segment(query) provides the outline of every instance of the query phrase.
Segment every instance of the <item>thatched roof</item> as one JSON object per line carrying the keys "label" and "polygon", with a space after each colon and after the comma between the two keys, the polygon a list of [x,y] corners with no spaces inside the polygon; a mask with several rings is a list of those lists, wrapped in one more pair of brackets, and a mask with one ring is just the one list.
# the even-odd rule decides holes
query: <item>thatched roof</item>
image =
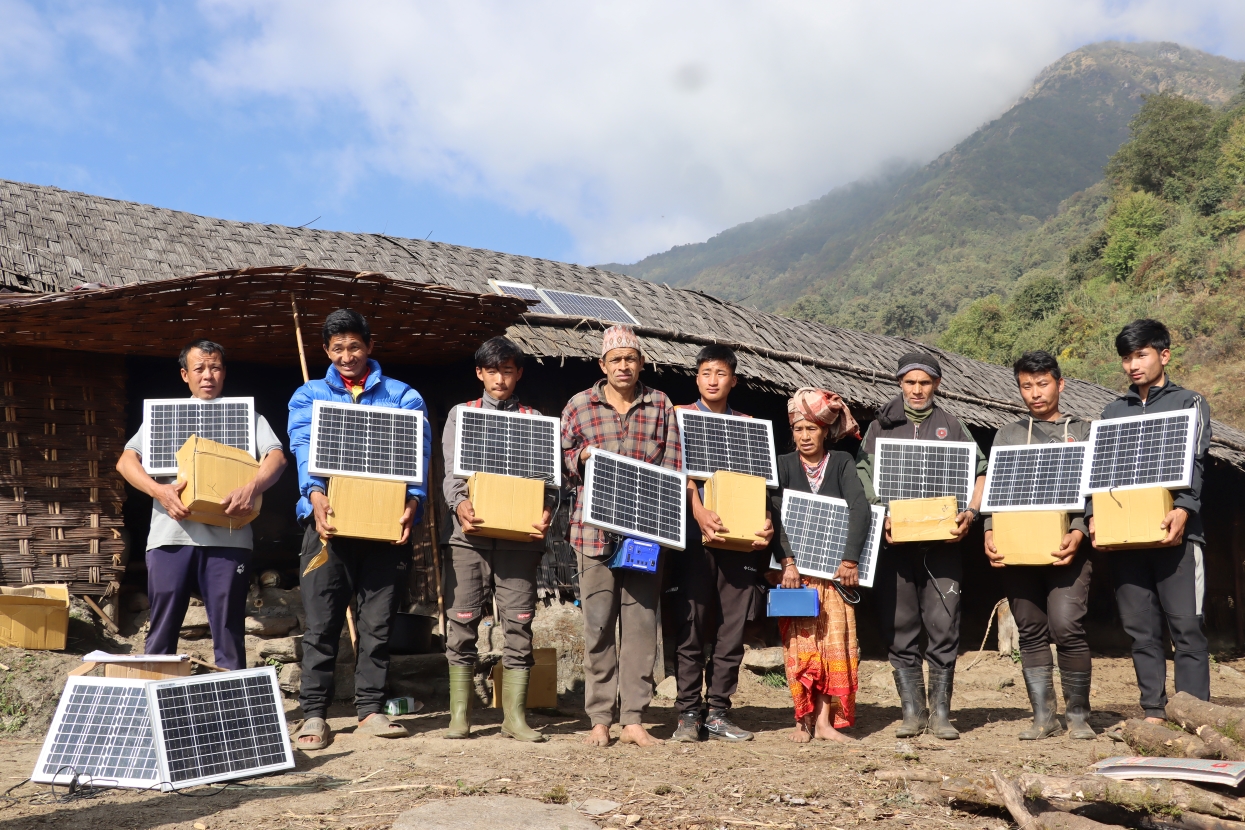
{"label": "thatched roof", "polygon": [[[740,354],[740,373],[752,384],[785,393],[804,385],[829,386],[862,411],[882,405],[897,392],[891,374],[900,355],[918,345],[912,340],[852,331],[762,312],[689,290],[676,289],[600,269],[421,240],[230,221],[34,185],[0,180],[0,283],[18,291],[66,291],[85,281],[119,285],[170,279],[197,272],[280,264],[300,264],[353,271],[377,271],[397,279],[437,284],[464,291],[490,293],[489,278],[616,297],[639,319],[643,345],[651,362],[690,372],[701,343],[714,340],[732,343]],[[943,362],[945,407],[971,425],[995,428],[1013,419],[1022,408],[1010,370],[931,348]],[[513,327],[509,334],[540,359],[596,358],[600,338],[595,322],[528,314],[527,322]],[[1094,384],[1070,379],[1063,403],[1067,411],[1094,418],[1115,393]],[[1245,434],[1217,422],[1215,455],[1245,470]]]}

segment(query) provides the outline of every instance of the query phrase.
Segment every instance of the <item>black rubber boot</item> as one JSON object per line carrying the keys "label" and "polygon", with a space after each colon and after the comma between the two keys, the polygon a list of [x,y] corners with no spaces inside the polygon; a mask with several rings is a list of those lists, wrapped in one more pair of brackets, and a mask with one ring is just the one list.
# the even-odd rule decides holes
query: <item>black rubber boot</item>
{"label": "black rubber boot", "polygon": [[960,734],[950,722],[950,705],[953,691],[954,667],[947,669],[939,669],[929,665],[928,672],[930,718],[928,732],[940,740],[959,740]]}
{"label": "black rubber boot", "polygon": [[680,713],[678,717],[677,727],[670,740],[674,742],[699,742],[705,739],[703,727],[704,715],[703,709],[699,707],[692,711]]}
{"label": "black rubber boot", "polygon": [[1091,685],[1091,672],[1077,672],[1061,671],[1061,683],[1065,700],[1068,737],[1074,740],[1093,740],[1097,735],[1088,723],[1090,708],[1089,696]]}
{"label": "black rubber boot", "polygon": [[1062,726],[1057,716],[1057,704],[1053,680],[1053,666],[1041,666],[1023,669],[1024,679],[1034,715],[1032,725],[1019,733],[1018,738],[1024,741],[1043,739],[1062,733]]}
{"label": "black rubber boot", "polygon": [[450,722],[445,738],[450,739],[467,739],[470,735],[470,718],[473,700],[475,696],[474,683],[474,666],[449,666],[450,704]]}
{"label": "black rubber boot", "polygon": [[893,670],[894,679],[901,702],[903,720],[896,732],[896,737],[903,738],[916,737],[926,730],[929,719],[929,710],[927,705],[924,673],[921,667]]}

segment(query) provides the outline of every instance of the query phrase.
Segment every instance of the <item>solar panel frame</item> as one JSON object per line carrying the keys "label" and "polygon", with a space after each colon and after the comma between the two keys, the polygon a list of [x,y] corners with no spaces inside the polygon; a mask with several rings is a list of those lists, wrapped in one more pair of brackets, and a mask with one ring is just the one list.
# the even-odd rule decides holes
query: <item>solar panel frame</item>
{"label": "solar panel frame", "polygon": [[528,307],[528,312],[532,313],[559,314],[563,313],[556,306],[547,299],[541,296],[536,286],[529,284],[512,281],[489,279],[489,284],[498,295],[517,297],[523,299],[538,300],[540,304]]}
{"label": "solar panel frame", "polygon": [[[611,297],[555,289],[537,288],[539,295],[548,303],[559,309],[559,313],[566,316],[583,317],[634,326],[640,325],[639,320],[619,301]],[[607,308],[617,308],[611,313],[606,311]]]}
{"label": "solar panel frame", "polygon": [[[427,426],[422,411],[330,401],[317,400],[313,402],[308,463],[308,474],[327,477],[342,476],[399,481],[421,485],[426,475],[423,451]],[[368,429],[376,422],[385,418],[415,422],[415,435],[408,443],[414,446],[414,471],[407,462],[406,473],[390,473],[364,469],[351,469],[344,465],[333,465],[325,462],[321,452],[323,445],[333,443],[325,431],[334,427],[326,423],[330,410],[343,410],[349,418],[351,413],[356,413],[356,420],[365,420],[364,429]],[[398,455],[392,451],[392,441],[387,445],[383,442],[383,435],[370,436],[362,449],[366,459],[364,465],[381,464],[372,461],[373,443],[382,448],[375,453],[380,458]],[[360,426],[347,424],[344,428]],[[383,450],[386,445],[390,450]]]}
{"label": "solar panel frame", "polygon": [[[1086,455],[1081,482],[1082,495],[1089,496],[1093,493],[1159,487],[1170,489],[1182,489],[1191,486],[1193,469],[1201,428],[1198,409],[1183,410],[1093,421],[1088,441],[1090,448]],[[1137,432],[1138,442],[1147,431],[1153,436],[1154,428],[1149,425],[1169,421],[1172,426],[1163,433],[1166,437],[1181,431],[1184,436],[1183,446],[1178,452],[1170,450],[1165,453],[1168,461],[1180,463],[1178,474],[1148,478],[1138,481],[1135,471],[1145,462],[1137,445],[1120,449],[1113,457],[1099,453],[1112,438],[1118,438],[1121,432]],[[1114,475],[1110,483],[1104,484],[1094,476],[1095,463],[1100,460],[1115,465],[1114,472],[1123,473],[1131,467],[1133,475],[1123,474],[1126,480],[1120,484]],[[1116,465],[1117,460],[1121,460],[1122,468]]]}
{"label": "solar panel frame", "polygon": [[[700,411],[679,409],[676,413],[681,443],[681,468],[690,478],[704,480],[720,469],[764,478],[768,487],[778,487],[775,447],[772,422],[762,419]],[[744,441],[746,463],[715,464],[716,459],[710,457],[715,446],[698,451],[695,446],[700,433],[706,433],[715,424],[720,424],[721,436],[712,436],[711,441],[720,439],[726,441],[722,445],[729,462],[737,462],[739,455],[731,452],[740,448],[739,439]],[[755,463],[754,448],[765,452],[764,464]],[[694,425],[701,421],[699,428]]]}
{"label": "solar panel frame", "polygon": [[[781,511],[782,527],[792,547],[792,556],[801,575],[833,580],[841,563],[846,541],[849,504],[843,499],[787,489],[783,494]],[[873,587],[876,573],[886,511],[883,505],[870,505],[870,527],[858,564],[859,586],[869,588]],[[798,521],[794,514],[798,503],[812,507],[820,512],[819,519],[829,518],[826,514],[834,514],[832,528],[822,531],[820,526],[816,537],[809,539],[805,536],[798,547],[794,536],[801,536],[808,523]],[[828,543],[835,544],[837,549],[826,555],[810,554],[808,547],[820,546]],[[777,570],[781,567],[776,557],[772,556],[770,565]]]}
{"label": "solar panel frame", "polygon": [[[560,488],[562,463],[560,444],[561,420],[555,417],[472,407],[461,405],[458,408],[453,465],[453,476],[465,478],[476,472],[481,472],[544,479],[549,486]],[[467,464],[472,453],[463,446],[472,434],[465,429],[468,421],[486,421],[491,419],[506,424],[505,447],[492,451],[486,444],[479,452],[504,459],[513,459],[517,453],[511,448],[526,441],[539,440],[535,434],[547,430],[549,440],[547,465],[550,471],[549,475],[531,475],[521,472],[522,465],[511,466],[506,464]],[[526,470],[534,470],[536,465],[528,465]]]}
{"label": "solar panel frame", "polygon": [[[976,443],[970,442],[877,438],[875,446],[873,481],[874,492],[883,503],[887,504],[891,501],[956,495],[959,511],[966,509],[973,490],[976,474]],[[932,478],[927,471],[930,467],[930,456],[945,456],[953,454],[967,454],[962,479],[953,472]],[[882,476],[889,474],[892,463],[889,456],[896,452],[899,457],[892,465],[909,470],[920,455],[920,474],[907,473],[908,481],[883,485]]]}
{"label": "solar panel frame", "polygon": [[[177,475],[178,469],[175,454],[192,434],[246,451],[256,456],[256,412],[253,397],[222,397],[211,400],[187,398],[165,399],[148,399],[143,401],[144,431],[142,458],[144,470],[151,476]],[[246,411],[247,435],[239,441],[237,435],[222,431],[213,424],[204,423],[203,416],[212,407],[223,407],[223,411],[214,413],[232,415],[239,407]],[[187,419],[166,427],[167,419],[180,416]],[[186,414],[190,412],[195,413],[192,424]],[[165,437],[165,429],[172,429],[171,437]]]}
{"label": "solar panel frame", "polygon": [[[594,449],[585,466],[583,520],[585,524],[624,536],[652,541],[675,550],[683,550],[686,546],[686,473],[674,471],[599,449]],[[637,498],[647,493],[651,495],[654,491],[641,489],[640,476],[646,476],[649,486],[662,486],[671,503],[658,506],[661,513],[658,521],[673,522],[678,532],[664,535],[644,529],[638,520],[628,526],[594,514],[599,500],[610,483],[609,477],[616,479],[618,472],[631,469],[637,480],[632,491],[621,494],[623,498]]]}
{"label": "solar panel frame", "polygon": [[[67,681],[30,778],[35,783],[68,785],[76,774],[81,782],[99,785],[144,789],[158,787],[163,780],[151,719],[146,686],[149,681],[87,676],[70,676]],[[90,690],[110,690],[108,701],[86,700]],[[119,764],[103,765],[104,759],[137,761],[123,766],[129,774],[115,774]],[[92,766],[83,762],[83,757],[90,754],[101,755],[101,763]],[[57,773],[62,768],[72,768],[71,772]],[[90,707],[92,711],[81,711],[84,706]]]}
{"label": "solar panel frame", "polygon": [[[1084,497],[1081,490],[1085,456],[1090,448],[1088,442],[1062,442],[1055,443],[1003,446],[992,446],[981,509],[982,513],[1044,511],[1081,512],[1084,508]],[[1010,484],[1028,488],[1027,497],[1005,499],[1004,490]],[[1000,481],[1000,477],[1012,476],[1015,470],[1017,475],[1028,475],[1028,480]],[[1056,477],[1055,482],[1051,484],[1049,477],[1042,479],[1043,474],[1053,472]]]}
{"label": "solar panel frame", "polygon": [[[182,789],[216,782],[263,775],[293,768],[295,763],[284,711],[284,705],[275,668],[265,667],[163,680],[147,681],[147,691],[157,749],[161,760],[164,784],[171,789]],[[224,699],[232,708],[222,708],[222,687],[227,684],[235,687],[240,683],[246,696],[245,715],[236,698]],[[247,767],[239,764],[262,734],[264,753],[255,752],[256,763]],[[182,763],[187,763],[186,769],[201,773],[183,775]],[[205,766],[211,770],[226,765],[229,769],[203,773]],[[221,735],[220,739],[210,742],[211,731]],[[204,759],[204,750],[211,747],[214,751]],[[224,715],[231,712],[238,716],[228,720]],[[190,767],[186,759],[192,759],[196,766]],[[269,763],[258,763],[262,756]],[[176,705],[183,711],[173,711]]]}

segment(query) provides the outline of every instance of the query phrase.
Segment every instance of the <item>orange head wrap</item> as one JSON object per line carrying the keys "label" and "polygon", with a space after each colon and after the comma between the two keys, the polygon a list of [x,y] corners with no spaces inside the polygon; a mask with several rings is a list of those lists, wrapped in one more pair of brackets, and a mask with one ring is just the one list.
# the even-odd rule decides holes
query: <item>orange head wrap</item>
{"label": "orange head wrap", "polygon": [[846,404],[839,395],[828,390],[809,387],[804,387],[797,390],[787,404],[789,423],[793,425],[800,420],[806,420],[816,424],[829,427],[829,441],[834,442],[849,434],[859,436],[859,427]]}

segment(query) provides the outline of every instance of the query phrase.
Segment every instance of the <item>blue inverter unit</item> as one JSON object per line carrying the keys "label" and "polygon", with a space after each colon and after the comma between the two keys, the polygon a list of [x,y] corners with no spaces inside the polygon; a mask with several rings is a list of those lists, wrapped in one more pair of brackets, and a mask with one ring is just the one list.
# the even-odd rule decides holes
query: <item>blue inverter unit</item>
{"label": "blue inverter unit", "polygon": [[768,591],[767,610],[767,617],[814,617],[819,615],[820,609],[820,601],[817,589],[810,587],[793,589],[772,588]]}
{"label": "blue inverter unit", "polygon": [[630,538],[625,538],[617,544],[616,552],[609,562],[608,567],[612,569],[626,569],[650,573],[656,573],[660,548],[657,543]]}

